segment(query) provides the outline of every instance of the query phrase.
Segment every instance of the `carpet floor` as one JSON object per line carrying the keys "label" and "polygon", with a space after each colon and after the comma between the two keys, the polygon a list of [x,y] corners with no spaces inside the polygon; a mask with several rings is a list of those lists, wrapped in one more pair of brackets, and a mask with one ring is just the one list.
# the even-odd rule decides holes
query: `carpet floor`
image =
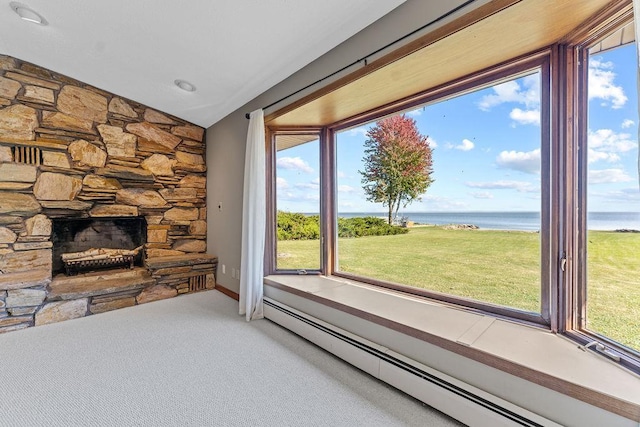
{"label": "carpet floor", "polygon": [[457,426],[461,424],[366,374],[283,328],[267,320],[247,322],[237,314],[237,302],[217,291],[207,291],[59,323],[12,332],[0,335],[0,426]]}

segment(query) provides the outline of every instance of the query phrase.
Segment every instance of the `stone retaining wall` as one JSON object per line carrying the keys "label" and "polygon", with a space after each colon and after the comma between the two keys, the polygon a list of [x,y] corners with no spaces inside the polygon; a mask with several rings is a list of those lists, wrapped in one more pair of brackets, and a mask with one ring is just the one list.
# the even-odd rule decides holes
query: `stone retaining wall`
{"label": "stone retaining wall", "polygon": [[[0,333],[32,326],[39,314],[58,309],[48,299],[52,260],[51,217],[104,217],[145,216],[148,226],[146,255],[153,258],[206,252],[206,178],[204,129],[46,69],[0,54]],[[90,314],[85,305],[73,308],[73,317]]]}

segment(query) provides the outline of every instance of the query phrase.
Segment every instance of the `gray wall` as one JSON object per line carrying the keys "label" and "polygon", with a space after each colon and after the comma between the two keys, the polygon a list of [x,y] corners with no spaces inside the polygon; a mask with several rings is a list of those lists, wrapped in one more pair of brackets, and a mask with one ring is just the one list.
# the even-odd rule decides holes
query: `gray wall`
{"label": "gray wall", "polygon": [[[431,21],[463,1],[441,0],[432,1],[416,0],[408,0],[407,2],[326,54],[234,112],[208,129],[206,135],[208,176],[207,180],[208,232],[208,245],[207,252],[219,258],[217,283],[238,293],[239,287],[239,279],[232,277],[232,269],[240,268],[243,176],[244,156],[248,121],[244,114],[265,106],[359,59]],[[280,108],[296,100],[291,98],[273,108]],[[476,8],[488,0],[478,0],[470,6]],[[317,85],[311,90],[316,90],[322,86]],[[271,109],[264,112],[268,114],[275,109]],[[221,202],[222,209],[217,208]],[[223,264],[226,270],[223,274]]]}

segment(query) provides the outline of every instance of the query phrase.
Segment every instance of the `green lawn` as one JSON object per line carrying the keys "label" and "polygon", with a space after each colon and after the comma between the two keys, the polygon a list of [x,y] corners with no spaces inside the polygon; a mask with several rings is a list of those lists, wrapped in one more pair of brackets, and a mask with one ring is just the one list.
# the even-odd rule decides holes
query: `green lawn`
{"label": "green lawn", "polygon": [[[536,312],[540,312],[540,246],[538,233],[513,231],[473,230],[446,230],[440,227],[415,227],[406,235],[384,236],[338,239],[339,269],[342,271],[516,308]],[[635,349],[640,348],[640,234],[596,231],[589,233],[588,327]],[[319,267],[319,240],[278,242],[278,268],[310,269]]]}
{"label": "green lawn", "polygon": [[630,347],[640,350],[640,234],[634,233],[599,232],[591,231],[588,235],[588,286],[587,325],[589,329],[596,331]]}

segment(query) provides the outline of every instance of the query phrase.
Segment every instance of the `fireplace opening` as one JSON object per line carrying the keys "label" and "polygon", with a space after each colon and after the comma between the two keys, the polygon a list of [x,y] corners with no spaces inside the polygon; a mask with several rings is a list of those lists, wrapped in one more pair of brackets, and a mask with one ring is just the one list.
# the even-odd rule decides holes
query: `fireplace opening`
{"label": "fireplace opening", "polygon": [[[146,221],[144,217],[111,218],[53,218],[52,231],[53,255],[52,265],[53,273],[87,271],[111,268],[129,267],[133,265],[143,266],[143,250],[136,251],[132,259],[120,257],[111,257],[111,262],[102,255],[92,255],[92,249],[107,250],[122,250],[110,252],[118,252],[129,253],[145,244],[147,232]],[[69,261],[66,266],[63,259],[85,251],[94,261],[81,263],[73,262],[74,268],[69,271]]]}

